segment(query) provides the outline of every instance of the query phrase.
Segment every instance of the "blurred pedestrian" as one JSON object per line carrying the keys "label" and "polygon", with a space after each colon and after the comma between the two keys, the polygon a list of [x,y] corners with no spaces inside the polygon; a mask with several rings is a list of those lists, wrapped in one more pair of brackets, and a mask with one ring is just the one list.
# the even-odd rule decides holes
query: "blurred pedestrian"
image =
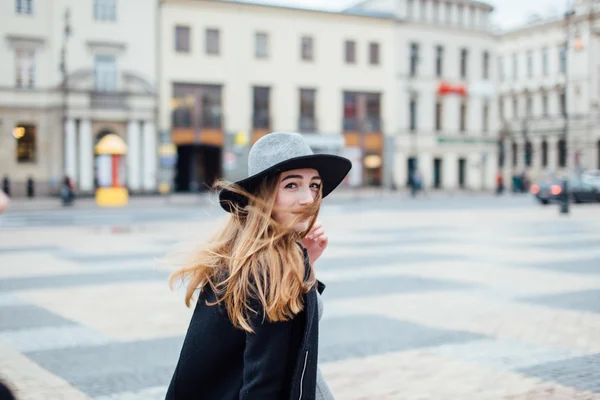
{"label": "blurred pedestrian", "polygon": [[504,189],[504,184],[502,172],[498,172],[496,178],[496,194],[499,195],[503,193]]}
{"label": "blurred pedestrian", "polygon": [[327,247],[328,239],[317,217],[322,200],[340,184],[351,168],[351,162],[339,156],[313,153],[301,134],[277,132],[266,135],[254,144],[249,155],[248,168],[250,176],[233,184],[217,183],[221,190],[219,197],[222,208],[230,213],[229,219],[204,248],[193,254],[190,264],[171,275],[170,282],[179,279],[187,281],[186,304],[190,306],[193,294],[199,289],[198,299],[167,394],[167,400],[208,399],[230,400],[303,399],[334,399],[318,368],[318,325],[322,310],[321,294],[325,286],[315,278],[314,264]]}
{"label": "blurred pedestrian", "polygon": [[2,190],[6,195],[10,197],[11,193],[10,192],[10,181],[8,177],[8,176],[5,175],[3,178],[2,185]]}
{"label": "blurred pedestrian", "polygon": [[61,196],[63,204],[64,205],[71,205],[73,202],[75,196],[74,195],[74,185],[70,177],[69,176],[65,176],[63,180],[63,182],[61,186]]}

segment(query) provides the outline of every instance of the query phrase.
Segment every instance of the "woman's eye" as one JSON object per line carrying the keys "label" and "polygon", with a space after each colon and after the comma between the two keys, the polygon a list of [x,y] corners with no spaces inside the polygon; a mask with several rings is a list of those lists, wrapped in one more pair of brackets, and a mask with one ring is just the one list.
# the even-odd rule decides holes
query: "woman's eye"
{"label": "woman's eye", "polygon": [[297,187],[298,186],[294,183],[290,183],[286,185],[285,188],[292,189]]}
{"label": "woman's eye", "polygon": [[312,185],[311,183],[311,188],[319,190],[317,189],[320,189],[321,185],[320,183],[313,183]]}

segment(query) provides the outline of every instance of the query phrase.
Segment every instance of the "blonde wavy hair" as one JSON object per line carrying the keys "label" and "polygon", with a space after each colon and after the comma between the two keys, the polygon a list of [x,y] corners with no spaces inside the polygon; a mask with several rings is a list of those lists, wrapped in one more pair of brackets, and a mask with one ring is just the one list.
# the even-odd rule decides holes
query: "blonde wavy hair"
{"label": "blonde wavy hair", "polygon": [[[216,301],[205,303],[210,306],[223,303],[234,326],[253,333],[249,318],[258,316],[271,322],[288,320],[303,309],[303,295],[313,287],[316,281],[312,266],[306,271],[302,249],[298,244],[310,231],[317,218],[321,203],[321,189],[312,203],[301,210],[282,210],[295,212],[296,216],[292,221],[284,226],[273,219],[280,175],[265,178],[255,192],[251,194],[238,186],[224,181],[216,182],[215,188],[224,188],[249,199],[247,206],[241,207],[234,203],[229,204],[232,211],[225,225],[201,248],[194,252],[187,262],[169,277],[171,289],[175,280],[187,281],[185,303],[190,308],[195,292],[209,288],[216,294]],[[308,218],[310,223],[304,232],[295,232],[291,227]]]}

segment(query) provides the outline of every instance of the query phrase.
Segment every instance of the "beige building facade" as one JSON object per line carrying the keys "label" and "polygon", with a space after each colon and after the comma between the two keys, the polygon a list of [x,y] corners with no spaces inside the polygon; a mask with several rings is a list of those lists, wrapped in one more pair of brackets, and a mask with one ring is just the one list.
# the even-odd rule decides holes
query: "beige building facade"
{"label": "beige building facade", "polygon": [[116,133],[128,144],[129,150],[125,163],[124,183],[133,192],[152,192],[156,190],[157,174],[156,92],[157,62],[156,42],[157,6],[155,1],[135,0],[98,0],[90,1],[68,0],[11,0],[0,3],[0,59],[5,60],[0,65],[0,175],[10,180],[11,194],[18,196],[25,195],[27,179],[32,179],[35,184],[35,195],[55,194],[65,176],[72,177],[80,194],[92,193],[96,187],[94,144],[106,134]]}

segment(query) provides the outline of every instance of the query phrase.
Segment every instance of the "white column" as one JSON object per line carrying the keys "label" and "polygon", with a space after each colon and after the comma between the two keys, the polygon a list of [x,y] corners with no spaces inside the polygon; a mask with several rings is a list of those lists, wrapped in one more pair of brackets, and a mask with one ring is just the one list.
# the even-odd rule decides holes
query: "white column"
{"label": "white column", "polygon": [[433,158],[431,152],[425,152],[420,154],[419,153],[418,167],[421,173],[424,188],[429,189],[433,186]]}
{"label": "white column", "polygon": [[458,157],[456,153],[452,152],[447,152],[443,157],[442,166],[443,170],[442,172],[443,188],[446,189],[453,190],[458,188]]}
{"label": "white column", "polygon": [[143,167],[143,186],[144,190],[155,190],[157,186],[156,184],[157,180],[157,151],[156,142],[157,142],[155,125],[154,122],[146,121],[143,125]]}
{"label": "white column", "polygon": [[82,191],[89,191],[93,190],[93,165],[94,161],[93,156],[93,147],[91,122],[88,118],[80,121],[79,144],[79,186]]}
{"label": "white column", "polygon": [[140,154],[141,156],[141,145],[140,141],[141,137],[141,131],[140,122],[132,120],[128,122],[127,131],[127,138],[128,152],[126,157],[127,163],[127,182],[129,190],[137,191],[141,189],[141,180],[142,176],[141,174],[142,168]]}
{"label": "white column", "polygon": [[65,165],[64,172],[66,176],[70,177],[74,182],[77,182],[77,169],[76,164],[77,160],[76,143],[76,132],[75,121],[72,119],[67,119],[65,122],[65,130],[64,147]]}

